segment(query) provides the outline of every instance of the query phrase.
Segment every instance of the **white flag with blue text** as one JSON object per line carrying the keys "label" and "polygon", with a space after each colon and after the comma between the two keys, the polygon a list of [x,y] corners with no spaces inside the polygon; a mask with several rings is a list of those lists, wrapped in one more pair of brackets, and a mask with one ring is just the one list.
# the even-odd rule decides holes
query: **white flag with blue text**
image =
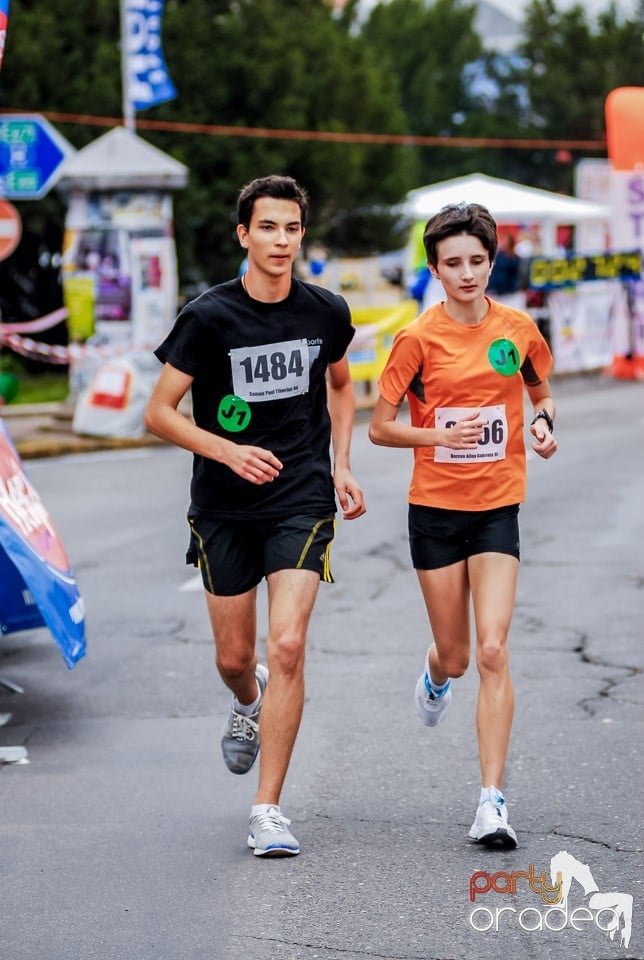
{"label": "white flag with blue text", "polygon": [[163,58],[161,46],[161,24],[164,0],[126,0],[126,35],[124,39],[126,48],[128,81],[128,98],[135,110],[142,110],[176,97],[176,91],[171,81]]}

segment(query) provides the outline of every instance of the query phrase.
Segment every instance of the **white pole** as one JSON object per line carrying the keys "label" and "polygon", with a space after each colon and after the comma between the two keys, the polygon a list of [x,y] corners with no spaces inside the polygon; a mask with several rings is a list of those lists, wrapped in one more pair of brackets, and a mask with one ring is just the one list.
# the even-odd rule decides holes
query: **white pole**
{"label": "white pole", "polygon": [[136,123],[134,108],[129,96],[129,76],[128,61],[127,38],[127,19],[126,8],[127,0],[120,0],[120,24],[121,38],[120,42],[121,52],[121,70],[123,114],[124,124],[127,129],[133,132],[135,131]]}
{"label": "white pole", "polygon": [[557,252],[556,233],[557,235],[557,225],[553,219],[549,218],[544,220],[541,226],[541,252],[543,256],[550,257],[555,257]]}

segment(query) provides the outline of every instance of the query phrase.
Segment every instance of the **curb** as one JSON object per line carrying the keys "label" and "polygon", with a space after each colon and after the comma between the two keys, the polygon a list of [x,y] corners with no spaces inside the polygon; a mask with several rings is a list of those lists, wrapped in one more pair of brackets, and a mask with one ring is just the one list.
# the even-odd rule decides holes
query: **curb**
{"label": "curb", "polygon": [[13,441],[15,448],[22,460],[26,460],[121,449],[136,449],[154,446],[167,446],[166,442],[152,435],[147,434],[140,438],[125,438],[95,437],[75,435],[68,437],[32,437]]}
{"label": "curb", "polygon": [[115,437],[95,436],[73,433],[71,429],[73,411],[65,401],[48,403],[7,405],[0,407],[0,416],[5,423],[13,444],[21,459],[26,460],[95,452],[106,450],[134,449],[167,444],[163,440],[147,432],[139,437]]}
{"label": "curb", "polygon": [[[13,444],[22,460],[38,459],[111,450],[138,449],[155,446],[169,446],[167,442],[149,433],[135,438],[106,437],[75,434],[61,425],[65,422],[71,424],[71,415],[68,404],[63,403],[6,405],[0,409],[0,415],[7,425]],[[373,407],[378,395],[371,385],[367,385],[366,392],[356,391],[356,415],[362,419]],[[31,429],[25,424],[27,417],[37,421]],[[10,429],[12,420],[16,429]]]}

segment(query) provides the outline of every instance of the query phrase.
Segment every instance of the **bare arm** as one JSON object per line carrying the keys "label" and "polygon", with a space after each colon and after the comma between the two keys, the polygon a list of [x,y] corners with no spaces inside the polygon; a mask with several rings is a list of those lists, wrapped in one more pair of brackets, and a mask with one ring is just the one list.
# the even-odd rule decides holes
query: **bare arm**
{"label": "bare arm", "polygon": [[377,445],[408,448],[442,446],[454,449],[475,449],[486,422],[478,413],[471,414],[459,421],[452,428],[428,428],[412,426],[397,420],[400,407],[390,403],[380,396],[373,411],[369,432],[370,440]]}
{"label": "bare arm", "polygon": [[[535,439],[532,445],[533,450],[539,455],[546,459],[550,458],[557,450],[557,442],[551,433],[545,420],[541,418],[530,426],[530,430]],[[535,413],[545,409],[554,422],[556,415],[556,409],[551,394],[549,381],[546,379],[537,385],[533,386],[526,385],[527,392]]]}
{"label": "bare arm", "polygon": [[145,426],[150,432],[191,452],[225,464],[236,474],[252,483],[259,485],[271,481],[279,474],[282,464],[271,452],[258,447],[237,444],[202,429],[179,413],[178,408],[180,402],[192,383],[192,378],[166,362],[149,400],[145,413]]}
{"label": "bare arm", "polygon": [[363,492],[351,474],[350,465],[350,447],[355,411],[355,396],[350,374],[348,361],[346,355],[342,360],[329,365],[327,374],[328,406],[331,422],[331,432],[334,463],[333,468],[334,484],[345,519],[355,519],[366,512]]}

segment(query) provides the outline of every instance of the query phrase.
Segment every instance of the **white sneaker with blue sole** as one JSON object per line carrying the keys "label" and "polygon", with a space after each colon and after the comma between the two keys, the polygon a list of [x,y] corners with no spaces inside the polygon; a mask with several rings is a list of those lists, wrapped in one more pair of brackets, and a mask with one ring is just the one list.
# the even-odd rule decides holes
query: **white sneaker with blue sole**
{"label": "white sneaker with blue sole", "polygon": [[443,719],[452,699],[451,680],[448,680],[441,693],[437,696],[432,690],[425,670],[417,682],[415,693],[415,702],[418,715],[424,724],[431,727],[438,725]]}
{"label": "white sneaker with blue sole", "polygon": [[297,855],[300,851],[299,843],[288,828],[292,822],[282,815],[279,806],[273,805],[266,810],[250,817],[249,826],[248,845],[254,852],[254,856],[270,856],[279,857]]}

